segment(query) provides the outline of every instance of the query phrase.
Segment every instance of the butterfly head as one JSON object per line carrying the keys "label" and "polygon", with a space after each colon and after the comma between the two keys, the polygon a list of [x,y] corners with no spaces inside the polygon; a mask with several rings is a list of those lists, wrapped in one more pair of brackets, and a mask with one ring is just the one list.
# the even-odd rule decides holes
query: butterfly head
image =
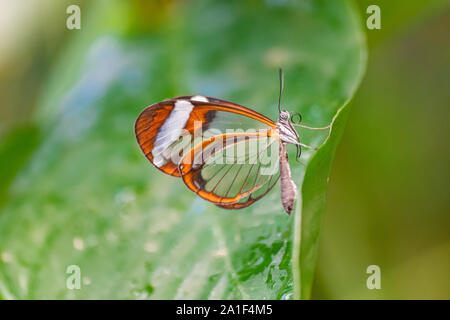
{"label": "butterfly head", "polygon": [[279,122],[285,122],[289,121],[290,115],[291,114],[287,111],[285,110],[281,110],[283,111],[280,111],[279,116]]}
{"label": "butterfly head", "polygon": [[300,138],[298,134],[293,125],[294,124],[299,124],[302,119],[301,115],[297,112],[296,112],[291,115],[287,110],[282,110],[279,114],[279,118],[277,123],[279,136],[281,141],[287,143],[291,143],[295,145],[297,149],[296,160],[300,163],[301,150],[300,143]]}
{"label": "butterfly head", "polygon": [[288,111],[284,110],[279,112],[279,118],[277,124],[280,137],[280,140],[287,143],[298,144],[299,142],[299,136],[298,134],[292,125],[290,113]]}

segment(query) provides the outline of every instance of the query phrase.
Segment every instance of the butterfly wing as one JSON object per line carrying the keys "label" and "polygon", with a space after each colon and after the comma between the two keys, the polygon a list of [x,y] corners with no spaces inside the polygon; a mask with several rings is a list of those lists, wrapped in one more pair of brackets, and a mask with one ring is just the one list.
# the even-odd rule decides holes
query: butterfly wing
{"label": "butterfly wing", "polygon": [[135,124],[135,132],[138,143],[144,154],[154,166],[165,173],[177,177],[181,177],[178,168],[178,164],[183,156],[203,139],[222,133],[228,129],[238,128],[243,130],[254,129],[271,129],[276,128],[276,124],[271,120],[255,111],[237,104],[215,98],[200,96],[181,96],[152,105],[143,110]]}
{"label": "butterfly wing", "polygon": [[279,178],[279,140],[277,131],[273,129],[250,132],[242,132],[219,135],[204,140],[193,148],[184,156],[179,165],[181,175],[184,182],[190,189],[201,197],[221,207],[231,209],[242,208],[248,206],[264,196],[275,185]]}

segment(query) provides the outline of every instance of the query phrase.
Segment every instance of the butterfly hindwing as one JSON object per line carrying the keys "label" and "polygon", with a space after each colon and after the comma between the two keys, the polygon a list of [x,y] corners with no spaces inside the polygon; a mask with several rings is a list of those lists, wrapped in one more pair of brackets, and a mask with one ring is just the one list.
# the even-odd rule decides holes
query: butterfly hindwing
{"label": "butterfly hindwing", "polygon": [[217,136],[204,140],[185,155],[179,166],[183,181],[190,189],[201,197],[223,207],[238,208],[246,206],[259,199],[272,188],[279,178],[278,161],[279,142],[274,129],[257,131],[252,133],[245,133],[225,134],[221,136]]}

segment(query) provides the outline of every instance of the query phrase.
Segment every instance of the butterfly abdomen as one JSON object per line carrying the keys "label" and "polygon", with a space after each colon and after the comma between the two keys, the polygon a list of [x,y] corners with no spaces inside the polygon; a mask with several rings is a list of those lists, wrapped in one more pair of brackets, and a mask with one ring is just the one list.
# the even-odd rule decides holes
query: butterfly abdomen
{"label": "butterfly abdomen", "polygon": [[281,196],[282,204],[286,212],[290,215],[294,207],[294,204],[297,193],[297,188],[295,184],[291,178],[291,173],[288,161],[288,158],[286,148],[286,143],[280,143],[280,174]]}

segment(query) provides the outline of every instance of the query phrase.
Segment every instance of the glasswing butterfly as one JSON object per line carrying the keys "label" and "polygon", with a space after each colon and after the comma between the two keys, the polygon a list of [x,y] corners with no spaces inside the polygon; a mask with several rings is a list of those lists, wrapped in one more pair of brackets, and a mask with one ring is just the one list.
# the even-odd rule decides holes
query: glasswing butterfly
{"label": "glasswing butterfly", "polygon": [[223,208],[236,209],[247,207],[267,194],[277,182],[281,179],[281,198],[284,209],[290,215],[292,211],[297,192],[296,184],[292,181],[286,148],[286,144],[294,144],[297,148],[296,158],[299,162],[302,147],[312,148],[300,142],[299,136],[294,127],[301,127],[313,130],[329,129],[331,127],[312,128],[300,124],[301,114],[295,113],[291,116],[289,112],[281,109],[280,105],[284,84],[283,72],[280,68],[280,91],[278,101],[279,118],[276,122],[253,110],[232,102],[199,95],[177,97],[151,105],[144,109],[138,117],[135,124],[135,134],[139,145],[145,156],[156,168],[169,175],[181,178],[187,187],[201,197]]}

